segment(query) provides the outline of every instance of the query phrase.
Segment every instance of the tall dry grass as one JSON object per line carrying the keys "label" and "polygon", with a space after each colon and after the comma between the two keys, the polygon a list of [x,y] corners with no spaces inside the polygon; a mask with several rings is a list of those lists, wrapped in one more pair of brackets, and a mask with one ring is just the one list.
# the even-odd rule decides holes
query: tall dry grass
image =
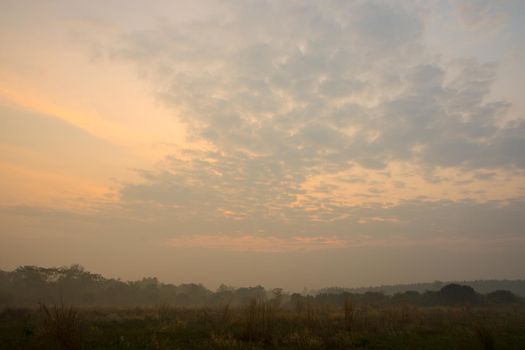
{"label": "tall dry grass", "polygon": [[473,332],[475,336],[481,344],[484,350],[493,350],[496,348],[495,341],[493,333],[491,329],[487,324],[480,322],[476,322],[473,326]]}
{"label": "tall dry grass", "polygon": [[72,307],[66,307],[64,304],[56,305],[49,307],[44,304],[40,304],[41,324],[41,330],[44,336],[55,342],[64,350],[77,350],[81,349],[82,339],[82,335],[81,318],[79,312]]}
{"label": "tall dry grass", "polygon": [[263,300],[253,298],[245,308],[244,313],[244,339],[250,341],[258,341],[267,343],[271,343],[272,337],[272,330],[275,323],[275,310],[272,304]]}
{"label": "tall dry grass", "polygon": [[344,308],[344,312],[345,330],[349,332],[353,331],[354,320],[355,308],[351,300],[349,298],[345,301]]}

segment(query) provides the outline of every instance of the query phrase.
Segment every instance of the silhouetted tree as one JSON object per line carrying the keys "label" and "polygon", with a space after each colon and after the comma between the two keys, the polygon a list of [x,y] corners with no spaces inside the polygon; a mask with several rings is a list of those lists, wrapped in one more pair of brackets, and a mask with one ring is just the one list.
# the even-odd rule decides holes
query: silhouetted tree
{"label": "silhouetted tree", "polygon": [[478,296],[472,287],[456,284],[448,284],[442,288],[439,292],[441,300],[446,304],[474,304],[478,302]]}
{"label": "silhouetted tree", "polygon": [[493,304],[511,304],[515,303],[519,301],[519,299],[516,295],[509,291],[503,290],[498,290],[487,294],[486,297],[488,303]]}

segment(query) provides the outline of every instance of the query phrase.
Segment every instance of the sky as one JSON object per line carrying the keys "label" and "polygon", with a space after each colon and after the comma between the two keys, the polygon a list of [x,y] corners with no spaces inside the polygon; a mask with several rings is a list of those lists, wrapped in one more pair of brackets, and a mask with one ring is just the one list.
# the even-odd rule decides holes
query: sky
{"label": "sky", "polygon": [[0,0],[0,269],[9,270],[21,265],[58,266],[78,263],[91,271],[126,280],[154,276],[167,283],[199,282],[212,289],[220,285],[281,287],[293,291],[333,286],[350,287],[411,282],[497,278],[525,278],[525,105],[525,2],[518,0],[412,0],[337,0],[315,1],[238,0],[160,1],[116,0]]}

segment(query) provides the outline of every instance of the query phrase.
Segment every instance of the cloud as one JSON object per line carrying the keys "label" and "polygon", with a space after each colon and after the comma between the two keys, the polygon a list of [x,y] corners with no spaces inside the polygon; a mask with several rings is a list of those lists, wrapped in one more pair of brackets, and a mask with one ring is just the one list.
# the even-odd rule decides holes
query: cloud
{"label": "cloud", "polygon": [[[261,228],[274,237],[290,236],[294,225],[315,236],[342,235],[344,222],[359,231],[357,220],[375,225],[387,225],[369,218],[398,216],[380,212],[384,208],[398,207],[414,201],[476,203],[516,200],[523,196],[525,133],[523,120],[509,113],[510,103],[491,98],[491,89],[497,78],[498,63],[461,58],[451,61],[440,59],[425,42],[425,10],[416,3],[399,3],[388,1],[334,1],[329,2],[229,1],[216,3],[213,10],[189,20],[164,20],[132,31],[123,28],[118,43],[108,49],[113,62],[127,62],[135,66],[158,100],[174,112],[188,128],[188,138],[206,143],[207,149],[180,149],[178,153],[168,154],[156,168],[139,170],[139,181],[124,183],[119,192],[122,208],[141,208],[152,217],[158,217],[151,208],[174,218],[183,232],[191,235],[218,233],[218,222],[237,233],[252,235]],[[327,224],[310,229],[302,222]],[[359,212],[360,207],[374,210]],[[487,178],[479,174],[494,174]]]}
{"label": "cloud", "polygon": [[223,235],[219,236],[201,235],[188,237],[179,237],[170,239],[168,244],[173,247],[178,248],[191,248],[195,247],[225,250],[263,252],[274,252],[305,251],[320,250],[334,248],[342,248],[347,247],[347,242],[337,238],[315,237],[293,237],[286,239],[270,236],[260,237],[249,235],[237,236]]}
{"label": "cloud", "polygon": [[524,243],[525,237],[507,237],[478,239],[460,238],[419,238],[411,239],[401,238],[377,239],[367,236],[360,237],[356,239],[347,239],[320,237],[302,237],[280,238],[272,236],[261,237],[249,235],[238,236],[226,235],[196,235],[198,236],[179,237],[168,240],[168,245],[177,249],[193,248],[243,252],[276,253],[303,252],[319,251],[330,249],[341,249],[371,247],[414,247],[429,246],[450,248],[460,246],[477,249],[484,246],[498,244]]}
{"label": "cloud", "polygon": [[[183,112],[183,118],[195,137],[204,138],[223,152],[245,151],[257,155],[269,155],[275,159],[288,162],[307,171],[314,164],[343,168],[350,160],[371,168],[382,168],[391,160],[416,161],[431,166],[458,166],[475,167],[522,166],[522,158],[498,146],[517,125],[504,122],[509,102],[488,99],[491,87],[496,78],[496,64],[470,61],[443,62],[431,56],[422,39],[423,21],[416,5],[393,6],[389,1],[357,2],[332,1],[321,8],[314,2],[252,2],[248,3],[231,1],[224,6],[227,14],[183,25],[166,24],[150,30],[125,34],[120,47],[112,52],[115,57],[135,63],[152,84],[155,93],[165,104]],[[525,140],[515,137],[512,142],[519,148],[525,147]],[[416,146],[425,149],[421,157],[416,157],[413,150]],[[265,20],[272,17],[271,27]]]}
{"label": "cloud", "polygon": [[519,5],[519,1],[513,0],[503,0],[494,2],[489,0],[472,0],[467,2],[463,1],[456,1],[452,2],[455,4],[459,17],[465,25],[476,28],[487,28],[502,25],[511,14],[513,10]]}
{"label": "cloud", "polygon": [[[53,114],[122,147],[142,160],[132,160],[96,137],[65,124],[10,113],[0,135],[5,141],[3,162],[5,191],[20,199],[0,208],[1,235],[14,247],[27,247],[25,259],[46,254],[56,260],[61,256],[101,261],[100,250],[115,263],[137,267],[143,252],[156,259],[156,266],[173,266],[175,260],[191,278],[196,270],[209,271],[209,260],[194,257],[199,249],[230,258],[231,266],[248,267],[231,257],[261,256],[252,252],[288,252],[294,254],[273,254],[271,264],[286,258],[288,267],[300,265],[294,259],[307,251],[305,274],[312,267],[346,276],[349,260],[360,270],[364,261],[380,267],[389,279],[388,266],[403,271],[402,263],[385,264],[384,255],[396,249],[402,258],[435,254],[435,265],[451,272],[457,264],[443,258],[440,251],[470,245],[485,253],[458,256],[485,268],[488,264],[485,254],[497,246],[513,253],[520,263],[525,211],[525,122],[518,107],[505,98],[513,95],[499,86],[505,56],[511,54],[522,22],[513,11],[517,2],[445,2],[378,0],[276,1],[207,0],[198,4],[183,1],[148,4],[121,1],[78,4],[59,0],[52,6],[6,4],[4,27],[13,48],[1,57],[16,68],[3,89],[4,99],[45,114]],[[74,191],[81,183],[55,173],[84,173],[90,178],[103,178],[104,185],[93,199]],[[42,151],[53,170],[47,178],[11,166],[17,157],[36,165],[31,155]],[[21,197],[22,192],[30,197],[45,187],[42,209],[14,205],[39,205]],[[61,196],[68,197],[63,212],[48,208]],[[324,257],[333,264],[320,265],[310,256]],[[21,261],[20,251],[12,250],[10,261]],[[135,167],[135,178],[124,171],[124,167]],[[81,204],[82,210],[73,211],[70,201]],[[50,236],[46,253],[38,252]],[[64,241],[74,250],[63,249]]]}
{"label": "cloud", "polygon": [[[359,206],[385,207],[419,200],[438,201],[478,202],[513,200],[523,197],[525,133],[521,132],[525,121],[509,113],[510,102],[491,98],[491,89],[497,78],[498,63],[465,58],[448,61],[438,58],[425,43],[424,9],[418,5],[385,1],[331,1],[321,6],[315,2],[228,2],[221,3],[221,9],[196,21],[181,23],[166,21],[147,30],[125,33],[118,47],[112,48],[112,59],[134,63],[150,84],[153,92],[165,105],[177,111],[195,139],[205,140],[211,147],[210,151],[188,150],[169,156],[154,170],[144,170],[144,180],[122,186],[121,197],[124,203],[148,203],[175,208],[186,216],[222,218],[224,211],[239,220],[268,222],[272,217],[277,226],[300,220],[327,222],[348,216]],[[479,176],[483,173],[496,174],[489,177]]]}
{"label": "cloud", "polygon": [[[126,250],[128,244],[134,250],[141,246],[148,249],[162,246],[176,249],[195,248],[217,251],[262,252],[307,252],[372,247],[433,247],[437,249],[452,249],[467,245],[474,249],[484,249],[492,244],[506,248],[524,241],[523,232],[525,203],[521,201],[478,204],[469,202],[435,202],[416,201],[388,208],[373,207],[369,208],[357,207],[344,209],[347,216],[328,222],[318,222],[306,216],[298,216],[291,222],[280,221],[276,218],[250,218],[238,221],[227,213],[221,217],[208,217],[206,212],[199,217],[186,217],[177,215],[175,211],[166,212],[157,207],[126,207],[127,215],[122,215],[122,209],[107,207],[105,211],[80,214],[72,211],[31,207],[0,207],[2,240],[16,241],[34,238],[43,239],[60,239],[68,242],[79,239],[90,244],[106,243]],[[36,233],[33,227],[40,227]]]}

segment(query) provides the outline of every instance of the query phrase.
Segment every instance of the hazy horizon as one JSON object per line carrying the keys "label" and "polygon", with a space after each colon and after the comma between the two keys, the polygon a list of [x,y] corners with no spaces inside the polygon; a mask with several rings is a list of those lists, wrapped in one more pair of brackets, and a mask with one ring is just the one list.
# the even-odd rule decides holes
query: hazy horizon
{"label": "hazy horizon", "polygon": [[[109,276],[90,270],[79,264],[74,264],[67,266],[37,266],[25,265],[9,271],[0,269],[4,276],[6,285],[17,280],[16,274],[21,279],[30,279],[35,277],[49,287],[60,287],[61,283],[68,283],[64,276],[69,274],[69,278],[76,273],[76,279],[83,280],[77,276],[83,275],[86,280],[99,281],[99,286],[116,282],[133,286],[142,286],[152,284],[161,289],[165,287],[177,287],[184,288],[197,285],[213,293],[219,293],[226,290],[249,289],[261,288],[270,294],[276,289],[287,295],[297,293],[304,295],[339,294],[346,292],[361,294],[368,292],[376,292],[388,296],[406,292],[415,292],[422,293],[439,290],[445,286],[452,284],[472,287],[477,293],[484,294],[500,291],[508,291],[520,297],[524,297],[525,289],[525,278],[519,279],[492,279],[470,280],[440,280],[382,284],[354,286],[328,285],[316,288],[286,289],[276,286],[267,286],[259,284],[243,285],[230,285],[223,283],[214,286],[206,285],[197,281],[185,281],[177,283],[162,280],[154,276],[146,276],[136,279],[124,279],[118,276]],[[73,293],[82,291],[82,287],[72,288]],[[44,294],[41,290],[32,290],[35,295]],[[50,293],[52,298],[56,298],[59,294],[54,295]],[[105,283],[100,283],[101,279]]]}
{"label": "hazy horizon", "polygon": [[281,287],[291,292],[332,286],[353,287],[419,282],[525,278],[525,100],[525,2],[519,0],[343,1],[210,0],[194,1],[0,1],[0,270],[10,270],[22,265],[55,266],[77,264],[104,276],[132,280],[153,276],[166,283],[202,283],[212,290],[219,285]]}

